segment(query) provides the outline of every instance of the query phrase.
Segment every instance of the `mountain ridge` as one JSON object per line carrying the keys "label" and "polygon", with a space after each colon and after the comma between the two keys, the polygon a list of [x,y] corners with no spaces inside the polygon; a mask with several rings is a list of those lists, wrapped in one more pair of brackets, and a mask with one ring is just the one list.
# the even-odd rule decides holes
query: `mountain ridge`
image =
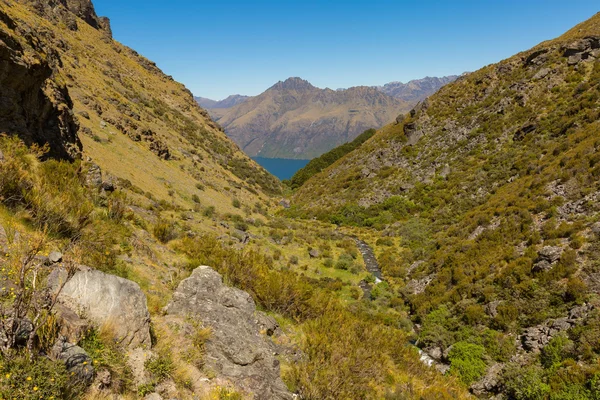
{"label": "mountain ridge", "polygon": [[[313,158],[343,143],[351,141],[366,129],[376,128],[394,120],[399,112],[407,111],[422,98],[437,90],[438,86],[451,81],[454,77],[434,78],[425,78],[405,84],[394,84],[390,87],[358,86],[343,89],[317,88],[308,81],[298,77],[292,77],[283,81],[279,81],[257,96],[246,98],[240,103],[227,108],[216,108],[215,103],[205,102],[212,117],[222,125],[229,136],[250,155],[271,158]],[[389,93],[398,95],[393,97]]]}
{"label": "mountain ridge", "polygon": [[395,118],[399,110],[407,109],[408,105],[401,101],[392,98],[371,87],[356,87],[341,91],[317,88],[302,78],[290,78],[284,81],[279,81],[263,93],[225,111],[216,121],[223,126],[229,136],[250,155],[274,158],[310,158],[338,145],[351,140],[360,133],[372,126],[379,126]]}

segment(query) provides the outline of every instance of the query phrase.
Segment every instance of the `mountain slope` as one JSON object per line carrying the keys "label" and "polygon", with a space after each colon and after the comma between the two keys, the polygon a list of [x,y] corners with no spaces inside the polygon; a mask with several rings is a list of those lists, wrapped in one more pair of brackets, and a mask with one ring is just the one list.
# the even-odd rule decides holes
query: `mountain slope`
{"label": "mountain slope", "polygon": [[[112,40],[108,20],[96,17],[90,2],[82,0],[65,2],[70,9],[60,4],[23,0],[36,14],[12,2],[2,4],[1,33],[3,37],[5,59],[17,60],[12,69],[4,71],[5,88],[16,103],[30,108],[12,113],[28,114],[38,107],[46,120],[60,119],[65,127],[51,137],[50,131],[4,126],[5,131],[19,133],[23,138],[32,137],[37,143],[50,142],[51,154],[67,155],[61,148],[68,147],[71,158],[82,149],[84,157],[89,157],[104,170],[116,178],[127,180],[142,190],[154,193],[158,198],[171,199],[179,204],[193,204],[190,199],[197,192],[196,183],[207,188],[203,195],[207,203],[218,206],[232,202],[223,200],[237,195],[254,202],[257,192],[278,191],[278,185],[273,178],[241,152],[211,120],[207,113],[198,107],[187,89],[164,74],[152,63],[132,50]],[[57,104],[55,113],[49,116],[46,106],[30,94],[41,88],[48,100]],[[31,77],[38,77],[37,88],[21,91],[23,83],[35,81]],[[239,193],[227,192],[232,183],[240,187]],[[21,98],[33,99],[23,104]]]}
{"label": "mountain slope", "polygon": [[229,109],[217,120],[231,138],[249,155],[276,158],[312,158],[343,143],[353,140],[358,134],[372,127],[379,127],[393,120],[401,110],[410,108],[407,103],[392,98],[373,88],[365,87],[356,87],[341,91],[316,88],[306,81],[299,78],[291,78],[283,82],[279,82],[263,93]]}
{"label": "mountain slope", "polygon": [[398,82],[391,82],[376,88],[389,96],[409,102],[414,104],[425,99],[436,92],[445,85],[456,80],[459,76],[453,75],[437,78],[439,77],[427,77],[420,79],[410,81],[406,83]]}
{"label": "mountain slope", "polygon": [[358,136],[351,142],[349,142],[337,147],[322,155],[311,160],[307,165],[296,172],[291,178],[289,183],[292,189],[296,189],[302,186],[311,177],[325,169],[344,156],[358,148],[375,134],[375,129],[369,129]]}
{"label": "mountain slope", "polygon": [[[291,213],[308,217],[314,216],[344,225],[373,227],[400,238],[402,245],[380,255],[385,275],[402,291],[415,321],[421,324],[419,345],[441,360],[450,363],[450,370],[479,394],[501,391],[510,398],[525,399],[535,391],[542,398],[579,393],[575,398],[593,398],[598,392],[594,382],[600,350],[596,335],[600,328],[598,290],[599,225],[598,134],[600,127],[600,13],[556,39],[542,43],[530,50],[467,75],[446,86],[398,122],[385,127],[362,146],[308,181],[293,197]],[[468,369],[464,363],[466,354],[471,354]]]}

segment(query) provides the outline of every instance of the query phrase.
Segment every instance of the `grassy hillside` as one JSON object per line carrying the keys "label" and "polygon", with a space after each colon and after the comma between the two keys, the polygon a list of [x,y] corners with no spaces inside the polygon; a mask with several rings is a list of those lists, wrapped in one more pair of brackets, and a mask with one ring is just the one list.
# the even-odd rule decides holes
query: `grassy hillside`
{"label": "grassy hillside", "polygon": [[351,142],[342,145],[312,160],[304,167],[295,173],[289,182],[292,189],[296,189],[302,186],[306,181],[332,164],[339,159],[356,149],[375,134],[376,130],[374,129],[369,129],[361,134]]}
{"label": "grassy hillside", "polygon": [[[64,24],[54,24],[21,5],[4,3],[2,9],[8,19],[0,23],[0,29],[32,54],[43,54],[45,48],[51,49],[56,58],[53,70],[53,80],[66,84],[73,102],[73,111],[80,126],[79,134],[83,147],[84,158],[89,157],[105,171],[117,178],[127,180],[142,191],[151,193],[157,198],[172,201],[179,205],[192,205],[191,196],[196,195],[203,197],[208,205],[219,207],[231,203],[234,197],[249,203],[266,198],[264,193],[276,193],[279,189],[277,181],[240,151],[196,104],[190,92],[183,86],[164,74],[151,62],[130,49],[114,41],[102,31],[80,21],[77,30],[71,30]],[[6,23],[11,20],[19,21],[15,27]],[[203,192],[198,191],[196,185],[206,187]]]}
{"label": "grassy hillside", "polygon": [[419,345],[450,364],[450,372],[470,386],[485,375],[488,389],[473,385],[473,391],[488,394],[500,391],[514,399],[549,398],[595,398],[598,394],[597,378],[600,347],[598,340],[598,220],[598,134],[600,114],[600,15],[595,16],[558,38],[458,79],[445,87],[398,123],[385,126],[369,141],[305,183],[293,197],[292,215],[317,218],[343,225],[375,228],[386,236],[399,238],[400,244],[380,254],[385,275],[401,290],[415,322],[420,323]]}

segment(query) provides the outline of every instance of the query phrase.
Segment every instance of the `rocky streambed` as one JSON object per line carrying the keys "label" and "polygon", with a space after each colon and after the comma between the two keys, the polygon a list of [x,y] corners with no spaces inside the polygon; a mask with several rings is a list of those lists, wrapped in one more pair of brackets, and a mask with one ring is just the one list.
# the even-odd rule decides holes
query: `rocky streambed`
{"label": "rocky streambed", "polygon": [[354,241],[356,242],[357,246],[363,257],[365,264],[366,269],[375,277],[375,283],[379,283],[384,281],[382,273],[379,265],[375,256],[372,248],[365,242],[353,236]]}
{"label": "rocky streambed", "polygon": [[[363,257],[366,269],[375,277],[375,284],[377,284],[385,281],[372,247],[362,240],[356,237],[352,237]],[[423,350],[415,346],[419,353],[421,362],[429,366],[434,367],[444,374],[449,370],[449,366],[436,360]],[[372,289],[372,285],[364,281],[361,281],[360,286],[362,288],[366,298],[370,299],[370,294]]]}

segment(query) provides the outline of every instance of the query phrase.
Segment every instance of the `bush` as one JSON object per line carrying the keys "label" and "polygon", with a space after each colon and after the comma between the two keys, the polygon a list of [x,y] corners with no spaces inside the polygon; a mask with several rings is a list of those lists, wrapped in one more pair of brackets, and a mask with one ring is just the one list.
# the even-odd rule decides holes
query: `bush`
{"label": "bush", "polygon": [[540,356],[541,363],[544,368],[549,369],[558,367],[573,349],[573,342],[568,339],[565,335],[556,335],[542,350]]}
{"label": "bush", "polygon": [[241,206],[241,201],[240,203],[239,199],[233,199],[232,203],[233,207],[238,208],[242,207]]}
{"label": "bush", "polygon": [[546,400],[551,391],[550,386],[543,381],[543,372],[540,367],[535,365],[527,367],[522,367],[514,365],[510,365],[506,369],[503,375],[502,379],[504,383],[504,389],[509,398],[517,400]]}
{"label": "bush", "polygon": [[450,373],[458,377],[466,386],[478,380],[484,375],[486,368],[485,362],[483,361],[485,353],[485,348],[482,346],[465,342],[457,342],[452,347],[449,353],[450,369]]}
{"label": "bush", "polygon": [[157,223],[153,228],[153,233],[156,238],[162,243],[167,243],[173,239],[177,238],[177,231],[174,222],[166,220],[160,219]]}
{"label": "bush", "polygon": [[4,149],[5,161],[0,164],[0,201],[7,206],[15,211],[22,209],[28,212],[32,221],[37,228],[62,237],[76,238],[89,223],[92,211],[93,205],[86,195],[86,191],[82,183],[84,178],[80,175],[79,162],[73,163],[51,160],[41,163],[36,160],[43,155],[46,150],[35,147],[29,149],[17,138],[0,137],[0,147]]}
{"label": "bush", "polygon": [[114,341],[114,335],[107,324],[102,330],[91,329],[87,331],[78,344],[83,348],[94,361],[94,368],[107,368],[112,374],[111,385],[114,391],[121,393],[127,390],[131,386],[133,379],[132,372],[123,356],[122,351]]}
{"label": "bush", "polygon": [[34,400],[55,398],[53,399],[75,399],[79,397],[78,393],[84,389],[70,382],[70,375],[62,362],[54,362],[44,357],[36,358],[31,362],[28,356],[24,354],[19,354],[14,357],[9,359],[3,359],[0,355],[0,398],[5,399]]}
{"label": "bush", "polygon": [[175,369],[175,367],[171,358],[170,354],[162,353],[155,357],[148,359],[144,364],[146,370],[152,374],[153,378],[160,382],[172,376]]}

